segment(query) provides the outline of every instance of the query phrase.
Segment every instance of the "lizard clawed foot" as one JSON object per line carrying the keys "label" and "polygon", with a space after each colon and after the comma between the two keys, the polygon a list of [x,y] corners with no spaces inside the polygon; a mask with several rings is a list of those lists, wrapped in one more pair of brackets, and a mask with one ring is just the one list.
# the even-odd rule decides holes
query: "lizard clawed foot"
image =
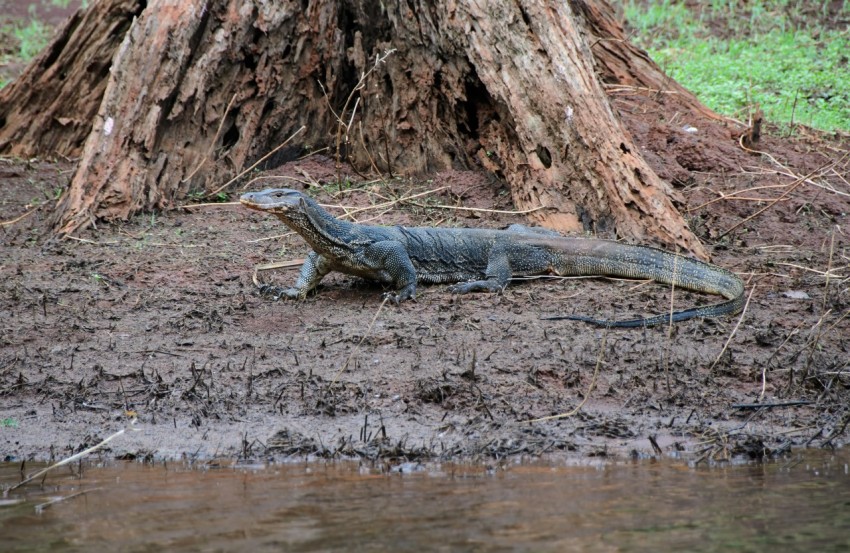
{"label": "lizard clawed foot", "polygon": [[383,299],[396,305],[399,305],[400,303],[399,295],[394,292],[386,292],[382,294]]}
{"label": "lizard clawed foot", "polygon": [[382,296],[384,299],[396,305],[398,305],[403,301],[411,300],[416,302],[416,298],[415,295],[410,295],[406,296],[402,291],[402,293],[390,292],[385,292]]}
{"label": "lizard clawed foot", "polygon": [[494,281],[484,280],[460,283],[448,286],[448,290],[451,294],[455,294],[459,295],[474,292],[483,292],[502,293],[505,287]]}
{"label": "lizard clawed foot", "polygon": [[271,296],[274,301],[280,300],[282,298],[296,299],[301,297],[298,290],[294,288],[285,288],[269,284],[264,284],[259,287],[260,296]]}
{"label": "lizard clawed foot", "polygon": [[462,284],[457,284],[451,285],[447,287],[448,292],[453,295],[458,295],[467,293],[468,291],[465,286],[466,282]]}

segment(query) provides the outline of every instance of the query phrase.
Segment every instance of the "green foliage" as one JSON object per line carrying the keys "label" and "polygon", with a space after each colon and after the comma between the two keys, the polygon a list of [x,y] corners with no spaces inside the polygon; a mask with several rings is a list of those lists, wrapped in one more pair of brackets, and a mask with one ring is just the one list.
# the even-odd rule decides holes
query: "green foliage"
{"label": "green foliage", "polygon": [[829,3],[802,3],[785,0],[752,0],[746,3],[735,0],[715,0],[691,9],[682,2],[667,0],[640,3],[630,0],[621,6],[629,26],[636,32],[632,40],[647,49],[651,56],[669,75],[698,96],[706,105],[723,114],[738,118],[755,104],[760,104],[767,121],[775,123],[801,123],[824,130],[850,130],[850,83],[848,61],[850,38],[847,27],[838,23],[850,16],[850,1],[840,6],[840,14],[829,13]]}
{"label": "green foliage", "polygon": [[230,196],[228,192],[221,191],[208,196],[207,192],[201,190],[199,191],[191,191],[187,194],[187,198],[191,201],[201,203],[201,202],[212,203],[224,203],[230,201]]}
{"label": "green foliage", "polygon": [[6,418],[0,419],[0,427],[7,428],[17,428],[19,424],[17,420],[13,418],[8,417]]}
{"label": "green foliage", "polygon": [[43,23],[35,19],[31,19],[28,25],[24,26],[20,25],[16,25],[13,29],[13,33],[20,43],[19,52],[20,59],[25,62],[30,60],[36,56],[48,43],[52,32],[52,29]]}

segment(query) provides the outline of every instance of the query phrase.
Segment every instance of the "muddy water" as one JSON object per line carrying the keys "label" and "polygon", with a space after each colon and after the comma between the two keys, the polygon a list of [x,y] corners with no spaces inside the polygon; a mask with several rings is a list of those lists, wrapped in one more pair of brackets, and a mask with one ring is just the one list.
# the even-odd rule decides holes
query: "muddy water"
{"label": "muddy water", "polygon": [[[11,492],[0,502],[0,551],[472,551],[850,551],[850,451],[836,454],[806,453],[770,463],[694,469],[677,462],[645,462],[591,466],[511,465],[494,470],[441,465],[385,474],[353,464],[249,466],[199,469],[178,465],[121,464],[84,468],[81,476],[65,471],[49,477],[43,485],[30,485]],[[19,479],[19,466],[0,467],[0,480],[6,488]]]}

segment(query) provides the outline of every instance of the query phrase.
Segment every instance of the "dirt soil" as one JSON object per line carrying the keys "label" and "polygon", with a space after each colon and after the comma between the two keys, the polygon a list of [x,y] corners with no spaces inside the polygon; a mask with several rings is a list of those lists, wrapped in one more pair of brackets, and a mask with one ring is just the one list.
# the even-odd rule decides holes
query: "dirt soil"
{"label": "dirt soil", "polygon": [[[145,214],[122,224],[103,224],[64,240],[50,236],[51,209],[73,173],[73,163],[0,159],[0,460],[59,458],[84,449],[127,427],[127,431],[107,444],[106,456],[125,458],[251,458],[356,457],[393,462],[421,459],[485,459],[547,454],[562,457],[672,455],[705,462],[778,454],[792,447],[837,447],[847,443],[850,418],[850,201],[847,135],[823,135],[799,127],[791,138],[768,126],[755,154],[738,146],[739,125],[687,120],[657,95],[619,94],[611,99],[654,169],[673,186],[681,206],[717,264],[740,273],[752,297],[743,317],[688,321],[669,327],[604,331],[579,322],[540,320],[543,316],[575,312],[619,319],[669,310],[672,290],[660,285],[603,279],[545,279],[511,284],[502,295],[451,296],[444,286],[420,287],[418,301],[381,307],[381,287],[335,273],[306,301],[274,301],[259,294],[252,278],[256,265],[304,257],[309,248],[275,219],[231,203]],[[334,161],[317,155],[271,170],[247,189],[283,186],[308,190],[322,202],[374,224],[497,227],[526,222],[521,215],[485,211],[513,209],[504,182],[482,171],[450,171],[420,178],[370,182],[336,169]],[[677,309],[717,299],[675,290],[672,297]],[[259,272],[262,282],[293,283],[296,269]],[[538,422],[531,419],[572,413],[576,414]],[[340,175],[354,182],[339,190]]]}

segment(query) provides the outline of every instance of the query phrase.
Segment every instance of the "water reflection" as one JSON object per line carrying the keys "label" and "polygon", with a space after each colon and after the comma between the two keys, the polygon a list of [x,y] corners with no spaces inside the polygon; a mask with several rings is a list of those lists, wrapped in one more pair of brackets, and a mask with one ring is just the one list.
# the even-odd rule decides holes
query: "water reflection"
{"label": "water reflection", "polygon": [[[850,454],[813,452],[766,464],[693,469],[670,461],[594,466],[511,465],[497,470],[444,465],[406,474],[387,474],[350,464],[201,469],[172,465],[118,464],[100,468],[86,468],[80,478],[64,472],[48,476],[44,486],[32,484],[10,493],[0,505],[0,551],[353,551],[459,551],[729,551],[850,551]],[[7,487],[20,479],[19,466],[0,467],[0,480]],[[57,498],[65,499],[45,506],[39,515],[35,507]]]}

